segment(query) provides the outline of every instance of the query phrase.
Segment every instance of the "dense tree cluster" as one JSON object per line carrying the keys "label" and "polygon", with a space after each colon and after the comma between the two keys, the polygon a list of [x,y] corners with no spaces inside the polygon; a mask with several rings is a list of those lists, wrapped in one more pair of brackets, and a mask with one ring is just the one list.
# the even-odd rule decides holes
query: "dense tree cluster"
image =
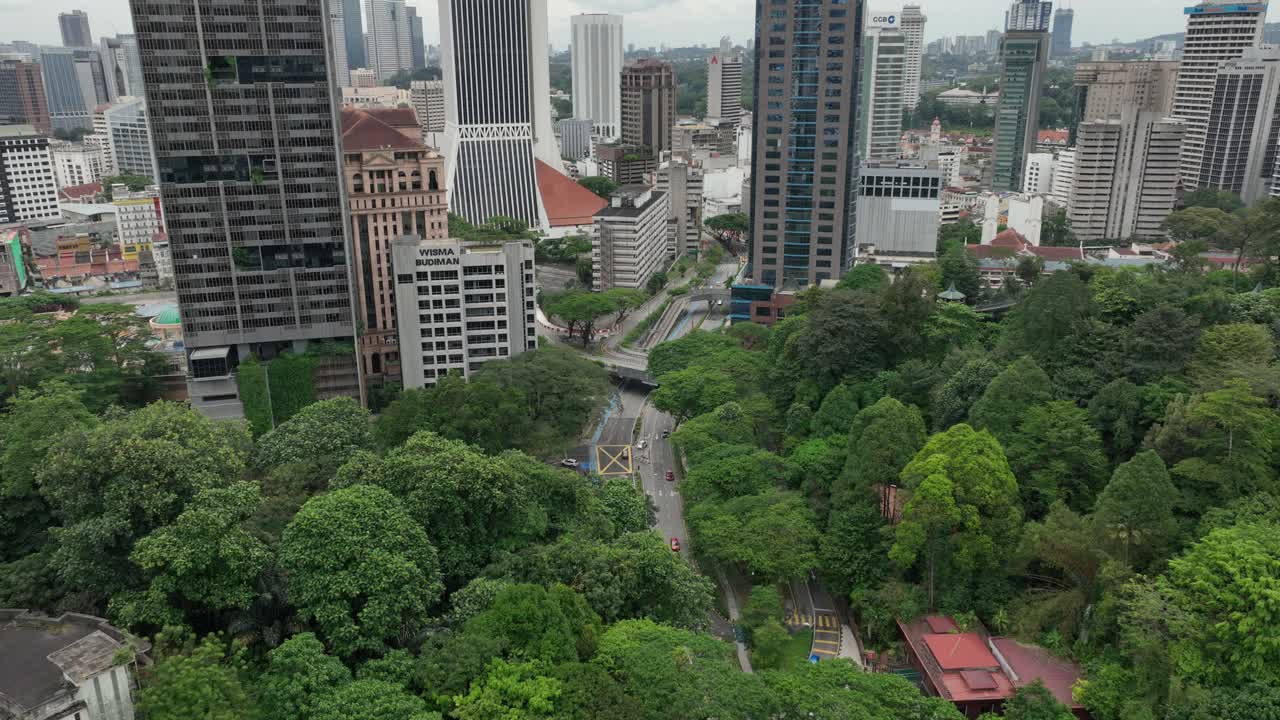
{"label": "dense tree cluster", "polygon": [[[1280,319],[1280,289],[1248,289],[1228,271],[1192,272],[1187,269],[1116,270],[1079,266],[1036,281],[1004,317],[988,317],[960,303],[934,301],[942,285],[934,268],[916,269],[889,282],[881,270],[854,270],[835,289],[807,291],[774,328],[738,325],[724,334],[696,333],[654,349],[649,367],[661,384],[653,402],[683,420],[674,437],[690,465],[684,491],[694,548],[700,555],[759,583],[818,572],[830,589],[848,597],[869,645],[895,655],[895,619],[931,609],[979,619],[1081,661],[1088,671],[1078,697],[1098,719],[1212,717],[1233,702],[1252,708],[1280,705],[1271,595],[1280,587],[1280,424],[1276,353]],[[1009,710],[1019,717],[1061,718],[1063,710],[1027,688]]]}

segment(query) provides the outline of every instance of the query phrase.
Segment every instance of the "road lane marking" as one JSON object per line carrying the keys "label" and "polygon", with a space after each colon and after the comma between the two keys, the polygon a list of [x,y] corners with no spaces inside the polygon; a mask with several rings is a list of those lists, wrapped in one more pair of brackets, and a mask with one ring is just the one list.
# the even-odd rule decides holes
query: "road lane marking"
{"label": "road lane marking", "polygon": [[597,458],[596,458],[600,476],[621,475],[631,475],[634,469],[632,460],[631,449],[630,445],[599,445],[596,450]]}

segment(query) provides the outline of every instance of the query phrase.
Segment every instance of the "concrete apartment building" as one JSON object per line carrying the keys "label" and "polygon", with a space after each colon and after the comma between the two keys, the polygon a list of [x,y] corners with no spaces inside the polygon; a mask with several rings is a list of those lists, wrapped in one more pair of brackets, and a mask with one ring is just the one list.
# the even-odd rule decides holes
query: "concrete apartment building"
{"label": "concrete apartment building", "polygon": [[899,19],[899,23],[906,40],[904,80],[904,109],[913,110],[918,106],[921,95],[922,62],[924,46],[924,30],[927,18],[923,13],[920,6],[908,4],[903,6]]}
{"label": "concrete apartment building", "polygon": [[621,76],[621,92],[622,112],[621,132],[622,144],[657,159],[661,153],[672,149],[672,131],[676,118],[676,87],[673,67],[669,63],[651,59],[645,59],[624,64]]}
{"label": "concrete apartment building", "polygon": [[861,159],[868,161],[891,160],[899,158],[902,132],[901,124],[905,99],[906,37],[900,30],[897,15],[873,12],[868,17],[863,38],[861,124],[859,131]]}
{"label": "concrete apartment building", "polygon": [[412,81],[410,86],[411,104],[416,112],[422,129],[422,138],[425,143],[433,147],[439,147],[439,142],[435,140],[445,129],[445,94],[443,80],[432,81]]}
{"label": "concrete apartment building", "polygon": [[396,320],[396,294],[392,261],[393,244],[406,239],[441,241],[448,236],[447,203],[444,161],[439,152],[425,146],[419,138],[418,125],[411,111],[400,109],[346,110],[341,112],[342,130],[343,176],[349,211],[356,313],[360,326],[358,345],[361,365],[362,397],[367,398],[369,388],[402,380]]}
{"label": "concrete apartment building", "polygon": [[1087,243],[1105,240],[1156,240],[1165,237],[1162,225],[1176,204],[1182,143],[1187,128],[1183,121],[1151,112],[1140,112],[1130,109],[1122,117],[1080,123],[1076,152],[1072,198],[1069,213],[1072,230],[1079,241]]}
{"label": "concrete apartment building", "polygon": [[1202,160],[1205,153],[1205,136],[1207,131],[1219,67],[1224,62],[1241,57],[1247,48],[1255,47],[1262,43],[1267,7],[1267,2],[1242,3],[1237,0],[1207,0],[1183,10],[1187,20],[1186,39],[1176,84],[1173,116],[1186,120],[1187,126],[1181,158],[1181,185],[1188,190],[1199,187]]}
{"label": "concrete apartment building", "polygon": [[686,155],[672,154],[663,161],[657,172],[655,189],[668,195],[669,208],[667,254],[674,257],[699,250],[700,237],[703,218],[704,196],[704,175],[701,165]]}
{"label": "concrete apartment building", "polygon": [[1052,202],[1060,208],[1069,210],[1074,189],[1076,160],[1076,152],[1074,148],[1058,150],[1054,158],[1054,170],[1049,197]]}
{"label": "concrete apartment building", "polygon": [[122,97],[102,113],[111,156],[110,164],[115,174],[133,174],[154,178],[156,174],[155,160],[152,151],[147,120],[147,107],[144,98]]}
{"label": "concrete apartment building", "polygon": [[19,222],[45,220],[60,217],[56,173],[47,136],[38,132],[30,125],[0,125],[0,225]]}
{"label": "concrete apartment building", "polygon": [[377,75],[373,70],[366,68],[352,68],[350,71],[350,86],[356,88],[376,88],[381,87]]}
{"label": "concrete apartment building", "polygon": [[104,170],[106,166],[103,148],[97,145],[81,143],[59,143],[51,145],[51,153],[55,168],[56,181],[59,189],[78,186],[96,182],[105,177]]}
{"label": "concrete apartment building", "polygon": [[942,194],[944,188],[943,177],[939,170],[905,162],[871,162],[863,165],[859,175],[857,215],[858,263],[873,263],[892,270],[935,260]]}
{"label": "concrete apartment building", "polygon": [[15,55],[0,55],[0,124],[25,124],[33,126],[37,131],[47,134],[53,132],[40,63],[31,61],[30,55]]}
{"label": "concrete apartment building", "polygon": [[367,49],[367,65],[381,83],[402,70],[411,70],[413,61],[411,25],[404,0],[365,0],[366,18],[365,26]]}
{"label": "concrete apartment building", "polygon": [[121,250],[122,257],[127,260],[137,260],[140,253],[151,250],[153,240],[156,235],[164,231],[163,213],[161,207],[159,189],[155,186],[149,186],[141,191],[131,192],[123,183],[112,186],[112,204],[116,209],[117,243]]}
{"label": "concrete apartment building", "polygon": [[707,121],[720,127],[735,128],[740,124],[743,109],[742,105],[743,57],[737,53],[721,51],[712,55],[708,60],[707,73]]}
{"label": "concrete apartment building", "polygon": [[599,166],[599,174],[609,178],[621,185],[644,184],[647,178],[657,171],[658,158],[643,152],[643,148],[636,148],[623,145],[612,144],[610,145],[597,145],[594,150]]}
{"label": "concrete apartment building", "polygon": [[533,246],[525,241],[497,244],[406,238],[393,243],[392,251],[395,280],[401,372],[404,388],[419,388],[434,384],[452,371],[468,379],[487,361],[507,358],[537,348]]}
{"label": "concrete apartment building", "polygon": [[1027,156],[1026,168],[1023,183],[1023,192],[1037,194],[1047,194],[1051,192],[1054,169],[1054,157],[1052,153],[1033,153]]}
{"label": "concrete apartment building", "polygon": [[1073,82],[1077,89],[1076,117],[1082,121],[1119,117],[1127,108],[1136,107],[1168,115],[1172,113],[1179,69],[1178,61],[1144,61],[1131,61],[1080,62],[1076,66]]}
{"label": "concrete apartment building", "polygon": [[1226,191],[1239,195],[1247,206],[1270,195],[1276,168],[1277,145],[1280,137],[1280,45],[1246,49],[1239,59],[1223,62],[1219,69],[1204,138],[1203,154],[1197,186]]}
{"label": "concrete apartment building", "polygon": [[[295,0],[262,0],[256,5],[220,5],[220,15],[174,15],[168,0],[133,0],[131,4],[143,65],[151,130],[188,359],[191,404],[214,417],[236,417],[244,414],[234,373],[240,361],[252,354],[267,361],[286,351],[303,352],[310,342],[333,340],[351,345],[355,334],[349,266],[350,246],[343,215],[335,81],[325,60],[333,39],[327,16],[312,3]],[[352,355],[349,376],[331,378],[322,397],[358,392]],[[259,22],[264,11],[275,21],[267,26]]]}
{"label": "concrete apartment building", "polygon": [[[743,202],[750,207],[752,227],[750,289],[818,285],[822,280],[838,278],[851,264],[856,251],[854,212],[856,200],[861,34],[860,21],[864,8],[859,0],[844,4],[821,3],[816,0],[798,0],[784,5],[758,5],[755,64],[755,100],[751,196]],[[755,299],[742,299],[742,310],[735,290],[733,319],[773,320],[750,315],[748,308]]]}
{"label": "concrete apartment building", "polygon": [[621,136],[621,76],[624,60],[623,19],[621,15],[594,13],[571,16],[571,73],[573,93],[573,110],[575,118],[592,120],[594,133],[608,142]]}
{"label": "concrete apartment building", "polygon": [[593,290],[601,291],[617,288],[644,289],[651,276],[661,268],[667,255],[668,236],[669,198],[667,194],[644,185],[626,185],[614,192],[609,205],[595,212],[592,241]]}
{"label": "concrete apartment building", "polygon": [[592,150],[593,120],[584,118],[563,119],[557,123],[560,131],[560,137],[561,157],[570,160],[577,161],[591,156]]}

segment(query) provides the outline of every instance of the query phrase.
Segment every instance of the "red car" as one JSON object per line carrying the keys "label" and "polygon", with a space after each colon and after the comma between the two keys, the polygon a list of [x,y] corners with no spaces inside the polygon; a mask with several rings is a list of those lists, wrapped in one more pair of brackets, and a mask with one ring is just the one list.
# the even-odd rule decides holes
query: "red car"
{"label": "red car", "polygon": [[675,552],[679,552],[681,548],[680,543],[678,538],[672,537],[670,540],[670,544],[671,550]]}
{"label": "red car", "polygon": [[672,470],[667,470],[665,474],[665,480],[669,482],[674,482],[675,478]]}

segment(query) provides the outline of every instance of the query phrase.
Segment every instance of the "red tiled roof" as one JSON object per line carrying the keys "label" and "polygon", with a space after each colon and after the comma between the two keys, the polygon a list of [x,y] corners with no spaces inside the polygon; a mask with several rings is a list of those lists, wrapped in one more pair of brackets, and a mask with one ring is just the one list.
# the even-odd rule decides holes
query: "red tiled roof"
{"label": "red tiled roof", "polygon": [[421,128],[414,108],[382,108],[363,108],[365,112],[386,124],[398,128],[404,127]]}
{"label": "red tiled roof", "polygon": [[1077,261],[1084,260],[1082,250],[1078,247],[1055,247],[1041,246],[1039,247],[1031,247],[1025,248],[1030,252],[1046,260],[1069,261]]}
{"label": "red tiled roof", "polygon": [[1082,707],[1072,698],[1072,688],[1081,675],[1080,668],[1074,664],[1053,656],[1043,648],[1031,645],[1025,645],[1012,638],[993,638],[993,643],[1008,665],[1016,676],[1015,684],[1020,687],[1029,684],[1037,679],[1041,680],[1058,701],[1073,709]]}
{"label": "red tiled roof", "polygon": [[102,192],[104,189],[101,183],[95,182],[74,186],[70,186],[59,190],[60,199],[71,200],[92,196]]}
{"label": "red tiled roof", "polygon": [[[959,633],[952,618],[941,616],[930,616],[907,622],[899,620],[898,624],[915,664],[927,677],[927,683],[943,697],[959,704],[997,702],[1012,696],[1014,689],[1013,682],[1004,672],[986,643],[988,637],[985,629],[979,623],[972,632]],[[948,628],[948,632],[936,632],[935,628]]]}
{"label": "red tiled roof", "polygon": [[998,667],[998,662],[977,634],[971,633],[932,633],[924,635],[924,641],[943,670],[959,670]]}
{"label": "red tiled roof", "polygon": [[1053,143],[1066,144],[1069,140],[1070,135],[1068,130],[1039,130],[1037,138],[1038,142],[1043,143]]}
{"label": "red tiled roof", "polygon": [[1026,240],[1024,236],[1016,230],[1012,228],[1008,228],[995,236],[990,244],[994,246],[1011,247],[1020,249],[1026,245]]}
{"label": "red tiled roof", "polygon": [[972,244],[967,245],[967,249],[980,259],[993,258],[1005,258],[1024,253],[1035,255],[1047,261],[1056,261],[1067,262],[1084,260],[1083,253],[1080,247],[1063,247],[1033,246],[1025,244],[1015,245],[1004,243],[998,243],[993,240],[993,244],[989,245]]}
{"label": "red tiled roof", "polygon": [[536,163],[536,179],[551,227],[586,225],[593,223],[593,215],[609,203],[597,195],[539,159]]}
{"label": "red tiled roof", "polygon": [[414,140],[366,109],[344,108],[341,112],[342,140],[343,151],[354,152],[383,149],[422,149],[426,147],[419,141]]}

